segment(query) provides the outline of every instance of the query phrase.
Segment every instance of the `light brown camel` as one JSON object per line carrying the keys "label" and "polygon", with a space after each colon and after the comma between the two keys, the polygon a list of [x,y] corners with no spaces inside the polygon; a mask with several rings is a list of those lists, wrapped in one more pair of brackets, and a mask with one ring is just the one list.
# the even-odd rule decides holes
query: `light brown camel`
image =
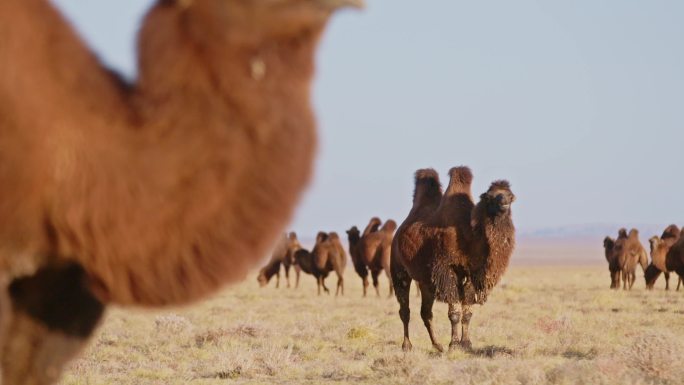
{"label": "light brown camel", "polygon": [[299,281],[299,268],[295,263],[294,256],[295,252],[301,248],[295,232],[291,232],[288,234],[284,234],[276,245],[269,261],[259,272],[257,279],[261,287],[266,286],[272,277],[276,275],[276,288],[279,288],[280,276],[280,267],[284,267],[287,288],[290,288],[290,281],[289,277],[290,267],[293,266],[296,274],[296,287],[298,287]]}
{"label": "light brown camel", "polygon": [[376,228],[381,224],[380,218],[373,217],[366,229],[372,228],[369,232],[364,231],[365,235],[361,236],[356,225],[347,231],[350,255],[356,272],[362,278],[363,290],[363,296],[367,296],[367,289],[369,285],[368,278],[368,272],[370,271],[373,283],[377,296],[380,296],[378,278],[380,273],[384,270],[387,276],[389,283],[389,295],[393,296],[393,290],[390,271],[390,256],[393,237],[397,226],[395,221],[389,219],[380,229]]}
{"label": "light brown camel", "polygon": [[[408,291],[411,279],[418,281],[422,297],[421,316],[428,332],[434,348],[440,351],[444,351],[434,336],[432,325],[432,308],[435,298],[448,303],[452,331],[450,349],[460,346],[470,349],[469,326],[472,315],[471,306],[476,303],[484,304],[490,291],[496,285],[505,271],[514,247],[515,230],[511,218],[511,205],[515,198],[507,181],[494,181],[475,206],[471,196],[472,173],[466,166],[450,169],[450,183],[442,197],[438,174],[433,169],[417,170],[416,175],[413,206],[407,218],[398,229],[392,251],[391,270],[397,299],[400,305],[399,314],[404,326],[404,340],[401,348],[409,351],[412,347],[408,331],[410,315]],[[459,340],[459,325],[462,326]]]}
{"label": "light brown camel", "polygon": [[9,290],[0,290],[3,327],[0,331],[0,357],[3,385],[48,384],[57,380],[64,364],[79,351],[97,325],[107,304],[157,306],[186,303],[205,297],[227,283],[241,280],[271,245],[290,217],[311,174],[316,142],[315,121],[311,106],[311,86],[317,42],[332,12],[341,6],[360,5],[360,0],[158,0],[143,20],[138,39],[138,79],[128,84],[103,66],[48,0],[0,0],[0,280]]}
{"label": "light brown camel", "polygon": [[[662,272],[664,274],[666,286],[665,290],[669,290],[669,283],[670,273],[666,268],[666,256],[670,248],[676,243],[680,236],[680,229],[674,224],[667,227],[664,231],[661,237],[655,236],[649,239],[650,247],[651,262],[644,273],[647,289],[652,290],[656,281]],[[682,282],[681,278],[678,278],[677,291],[679,289]]]}
{"label": "light brown camel", "polygon": [[614,248],[621,271],[621,276],[623,283],[623,289],[626,290],[632,288],[636,278],[636,269],[637,265],[641,265],[643,271],[646,271],[648,262],[648,255],[646,251],[639,240],[639,233],[637,229],[631,229],[626,239],[623,235],[625,229],[621,229],[620,234]]}
{"label": "light brown camel", "polygon": [[311,253],[311,257],[313,262],[313,274],[317,281],[317,291],[320,296],[322,287],[327,294],[329,291],[324,282],[330,272],[334,271],[338,278],[335,296],[344,294],[344,270],[346,266],[346,254],[338,236],[336,232],[327,233],[323,232],[319,232],[316,239],[316,243]]}

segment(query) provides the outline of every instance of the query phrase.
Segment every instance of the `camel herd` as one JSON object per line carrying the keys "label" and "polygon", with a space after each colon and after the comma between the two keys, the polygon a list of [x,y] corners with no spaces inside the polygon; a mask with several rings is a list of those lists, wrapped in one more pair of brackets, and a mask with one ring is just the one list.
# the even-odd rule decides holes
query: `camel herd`
{"label": "camel herd", "polygon": [[[403,349],[409,351],[412,347],[409,337],[409,288],[412,281],[416,282],[422,303],[420,314],[435,349],[439,351],[444,350],[435,337],[432,325],[432,309],[435,299],[448,304],[448,315],[452,328],[450,350],[459,347],[470,348],[469,328],[473,304],[484,304],[491,289],[496,285],[507,268],[515,243],[515,230],[511,216],[511,204],[516,200],[507,181],[495,181],[475,204],[471,193],[472,173],[468,167],[455,167],[449,171],[450,181],[443,193],[438,173],[432,169],[421,169],[416,172],[413,205],[404,222],[397,228],[396,222],[390,219],[383,224],[379,218],[372,217],[362,233],[355,225],[347,231],[349,251],[354,268],[362,280],[364,298],[367,294],[369,270],[377,296],[380,296],[377,279],[383,270],[390,280],[389,294],[394,293],[400,306],[399,314],[404,327]],[[280,280],[280,265],[284,267],[288,287],[290,287],[289,270],[293,265],[297,276],[295,287],[298,287],[300,271],[313,275],[317,281],[319,296],[322,288],[328,293],[324,280],[330,272],[335,271],[338,281],[336,294],[343,294],[344,283],[343,274],[346,256],[336,233],[319,232],[313,250],[309,251],[302,247],[295,232],[282,236],[269,261],[259,272],[257,278],[260,285],[265,286],[275,275],[277,288]]]}
{"label": "camel herd", "polygon": [[679,290],[684,276],[684,227],[680,230],[676,225],[672,224],[665,229],[660,237],[656,235],[649,239],[651,263],[648,263],[648,254],[639,240],[639,233],[637,229],[630,229],[629,234],[625,228],[621,228],[616,239],[606,236],[603,243],[606,259],[608,263],[611,279],[611,289],[619,289],[622,281],[622,288],[627,290],[631,289],[635,281],[637,265],[641,266],[644,273],[646,288],[652,290],[661,273],[665,276],[665,289],[669,291],[669,283],[670,273],[674,272],[678,274],[677,290]]}

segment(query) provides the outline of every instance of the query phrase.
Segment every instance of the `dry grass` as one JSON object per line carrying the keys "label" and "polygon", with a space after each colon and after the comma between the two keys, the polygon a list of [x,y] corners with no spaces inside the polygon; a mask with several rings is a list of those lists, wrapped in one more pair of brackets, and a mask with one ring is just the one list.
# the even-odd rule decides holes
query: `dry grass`
{"label": "dry grass", "polygon": [[[329,296],[316,297],[314,279],[304,275],[300,289],[259,288],[254,278],[194,307],[161,312],[111,310],[104,324],[85,355],[73,364],[62,384],[302,384],[337,383],[374,384],[547,384],[680,384],[684,375],[684,292],[665,292],[661,287],[653,292],[646,292],[641,276],[632,292],[610,291],[608,274],[604,266],[576,267],[520,267],[511,269],[484,307],[476,307],[471,329],[474,352],[433,353],[419,315],[419,301],[413,295],[411,331],[414,351],[405,355],[401,350],[402,328],[395,299],[386,299],[386,280],[381,281],[383,297],[361,298],[361,282],[349,268],[346,277],[347,296],[340,298]],[[448,344],[449,328],[445,305],[437,304],[434,309],[437,334],[443,343]]]}

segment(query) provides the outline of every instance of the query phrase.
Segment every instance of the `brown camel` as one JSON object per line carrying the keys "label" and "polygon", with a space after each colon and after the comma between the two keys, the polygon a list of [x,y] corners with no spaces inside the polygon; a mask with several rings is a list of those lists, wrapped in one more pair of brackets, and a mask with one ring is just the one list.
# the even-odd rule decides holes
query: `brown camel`
{"label": "brown camel", "polygon": [[360,0],[157,0],[141,25],[138,42],[139,69],[136,83],[126,83],[103,66],[48,0],[1,0],[0,5],[0,279],[0,302],[4,326],[0,332],[0,361],[3,385],[54,383],[68,360],[76,354],[95,329],[107,304],[157,306],[186,303],[205,297],[227,283],[242,280],[269,248],[290,217],[311,174],[316,142],[315,118],[311,106],[311,86],[317,42],[332,12],[342,6],[360,6]]}
{"label": "brown camel", "polygon": [[365,235],[361,236],[356,225],[347,231],[350,255],[355,269],[358,275],[362,278],[363,288],[363,296],[367,296],[367,289],[369,285],[368,278],[369,269],[377,296],[380,296],[378,278],[380,273],[384,270],[387,276],[389,283],[389,295],[393,296],[393,290],[390,271],[390,256],[393,236],[397,226],[395,221],[389,219],[378,231],[377,227],[381,223],[380,219],[373,217],[366,229],[374,227],[376,230],[366,233],[364,230]]}
{"label": "brown camel", "polygon": [[280,270],[281,264],[284,269],[285,273],[287,288],[290,288],[289,270],[291,266],[295,265],[296,281],[296,285],[298,288],[299,280],[299,269],[295,264],[294,253],[302,247],[297,238],[296,233],[283,234],[283,235],[276,246],[268,263],[259,272],[257,279],[261,287],[266,286],[272,277],[276,275],[276,288],[279,288],[280,276]]}
{"label": "brown camel", "polygon": [[615,251],[615,246],[616,240],[608,236],[605,237],[603,242],[604,246],[605,256],[608,263],[611,280],[610,289],[618,289],[620,285],[620,268]]}
{"label": "brown camel", "polygon": [[[437,173],[431,169],[418,170],[416,174],[413,206],[407,218],[398,229],[392,250],[391,271],[397,299],[400,305],[399,314],[404,326],[404,340],[401,348],[409,351],[412,347],[408,331],[410,315],[409,304],[409,286],[412,279],[418,281],[422,298],[421,315],[434,348],[443,352],[442,346],[436,340],[432,327],[432,308],[435,299],[448,303],[452,331],[450,349],[460,346],[470,349],[469,326],[472,315],[471,306],[476,303],[484,304],[490,291],[498,282],[505,271],[514,247],[515,230],[511,218],[511,205],[515,198],[507,181],[494,181],[486,193],[482,194],[476,206],[471,195],[472,174],[466,166],[450,169],[450,182],[443,197]],[[460,341],[458,337],[459,325],[462,325]]]}
{"label": "brown camel", "polygon": [[623,242],[628,238],[627,230],[624,228],[619,229],[617,239],[613,239],[608,236],[604,239],[604,250],[606,259],[609,265],[609,270],[611,277],[611,289],[619,289],[621,277],[621,268],[616,250],[616,244]]}
{"label": "brown camel", "polygon": [[[651,262],[645,271],[645,277],[647,289],[652,290],[656,281],[662,272],[664,274],[666,285],[666,290],[669,290],[669,283],[670,273],[666,268],[666,256],[670,248],[676,243],[680,236],[680,230],[675,224],[668,226],[660,237],[655,236],[649,239],[650,247]],[[682,282],[681,278],[678,278],[677,290],[679,290]]]}
{"label": "brown camel", "polygon": [[677,273],[679,277],[680,281],[684,280],[684,225],[681,230],[679,239],[677,240],[669,250],[666,256],[666,262],[665,266],[667,271],[673,271]]}
{"label": "brown camel", "polygon": [[624,229],[621,229],[619,237],[614,246],[615,256],[620,267],[622,281],[624,290],[631,289],[635,281],[636,275],[636,266],[640,264],[644,272],[647,269],[648,255],[646,251],[639,240],[639,233],[637,229],[631,229],[626,238],[624,236]]}
{"label": "brown camel", "polygon": [[311,253],[313,264],[312,273],[317,280],[318,294],[321,295],[321,286],[327,294],[329,291],[324,282],[330,272],[334,271],[338,278],[336,290],[336,295],[344,295],[344,270],[346,266],[346,254],[337,233],[333,232],[329,233],[319,232],[316,239],[316,243]]}

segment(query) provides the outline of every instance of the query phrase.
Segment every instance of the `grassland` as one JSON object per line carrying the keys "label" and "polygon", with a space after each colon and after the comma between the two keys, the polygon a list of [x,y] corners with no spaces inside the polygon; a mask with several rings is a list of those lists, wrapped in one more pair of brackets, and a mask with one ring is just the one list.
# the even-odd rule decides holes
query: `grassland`
{"label": "grassland", "polygon": [[[432,349],[419,315],[419,300],[412,295],[411,333],[414,350],[408,354],[401,351],[402,328],[396,300],[387,298],[386,280],[381,281],[382,297],[361,298],[361,282],[349,268],[346,275],[346,293],[345,297],[316,296],[314,279],[304,275],[300,289],[274,289],[274,283],[260,290],[254,277],[196,306],[159,312],[112,309],[90,347],[65,375],[62,384],[314,384],[325,383],[398,384],[681,384],[684,379],[684,292],[665,292],[661,281],[656,291],[646,292],[641,275],[632,292],[609,291],[607,268],[597,266],[519,266],[510,269],[485,306],[475,308],[471,329],[474,351],[436,354]],[[437,336],[444,344],[448,344],[449,328],[445,305],[437,303],[434,310]]]}

